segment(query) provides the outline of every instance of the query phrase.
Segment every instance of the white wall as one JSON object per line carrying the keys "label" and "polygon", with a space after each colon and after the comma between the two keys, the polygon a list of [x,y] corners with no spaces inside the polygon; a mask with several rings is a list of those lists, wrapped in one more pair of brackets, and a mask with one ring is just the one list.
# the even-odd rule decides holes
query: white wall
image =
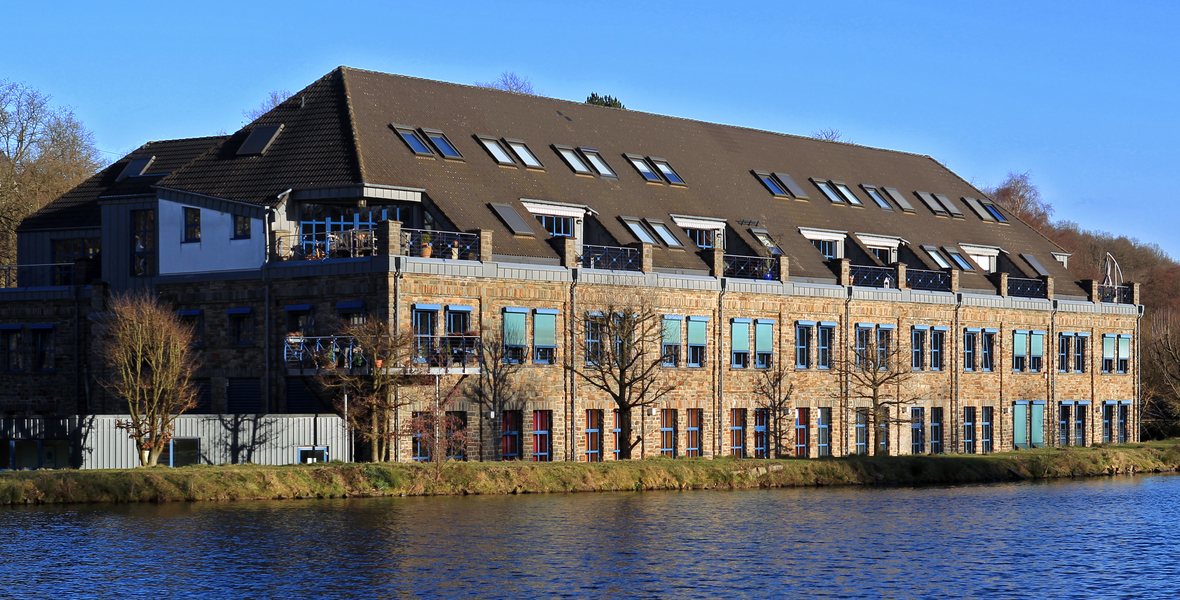
{"label": "white wall", "polygon": [[260,267],[265,259],[265,232],[263,221],[259,219],[251,219],[251,235],[249,239],[233,240],[233,214],[201,208],[201,242],[182,243],[185,205],[169,201],[159,200],[158,248],[159,271],[161,275],[249,269]]}

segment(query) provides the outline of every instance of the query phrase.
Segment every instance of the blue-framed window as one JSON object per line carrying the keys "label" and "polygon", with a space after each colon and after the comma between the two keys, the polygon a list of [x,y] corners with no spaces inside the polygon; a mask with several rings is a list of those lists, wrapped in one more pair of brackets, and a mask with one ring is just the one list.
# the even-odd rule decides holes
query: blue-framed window
{"label": "blue-framed window", "polygon": [[802,407],[796,408],[795,429],[795,456],[805,458],[809,456],[809,450],[810,412],[809,408]]}
{"label": "blue-framed window", "polygon": [[943,408],[939,407],[932,407],[930,411],[930,450],[931,454],[939,454],[943,453]]}
{"label": "blue-framed window", "polygon": [[455,438],[466,439],[467,421],[467,411],[448,411],[445,413],[446,419],[446,432],[447,440],[445,452],[448,459],[459,460],[466,460],[466,450],[463,444],[456,442]]}
{"label": "blue-framed window", "polygon": [[1130,405],[1121,402],[1118,406],[1118,444],[1126,444],[1129,438],[1128,423]]}
{"label": "blue-framed window", "polygon": [[661,421],[660,429],[661,441],[661,455],[666,457],[675,458],[677,455],[677,409],[661,409],[660,413]]}
{"label": "blue-framed window", "polygon": [[857,368],[864,368],[866,361],[870,360],[870,353],[873,352],[873,335],[874,331],[872,326],[863,326],[858,323],[855,333],[855,364]]}
{"label": "blue-framed window", "polygon": [[502,434],[501,447],[503,460],[521,460],[521,441],[522,411],[515,410],[501,412]]}
{"label": "blue-framed window", "polygon": [[1130,343],[1131,339],[1131,335],[1120,334],[1118,340],[1117,353],[1117,365],[1118,373],[1123,374],[1129,372]]}
{"label": "blue-framed window", "polygon": [[690,240],[700,248],[705,249],[710,249],[714,247],[715,230],[709,229],[683,228]]}
{"label": "blue-framed window", "polygon": [[703,418],[703,409],[687,409],[686,419],[686,456],[691,457],[698,457],[702,456],[702,440]]}
{"label": "blue-framed window", "polygon": [[876,362],[878,370],[886,370],[890,368],[891,355],[892,349],[892,336],[893,330],[892,326],[882,326],[877,327],[876,338],[876,346],[877,358]]}
{"label": "blue-framed window", "polygon": [[754,411],[754,458],[768,458],[768,409],[761,408]]}
{"label": "blue-framed window", "polygon": [[471,307],[448,306],[446,312],[446,333],[449,335],[466,335],[472,333],[471,318],[472,312]]}
{"label": "blue-framed window", "polygon": [[525,361],[528,353],[527,322],[529,309],[512,307],[503,308],[502,336],[504,347],[504,363],[521,363]]}
{"label": "blue-framed window", "polygon": [[534,353],[533,362],[539,364],[555,364],[557,346],[556,341],[557,310],[543,309],[534,309],[533,338]]}
{"label": "blue-framed window", "polygon": [[707,356],[706,352],[707,338],[707,317],[688,317],[688,346],[687,367],[705,367]]}
{"label": "blue-framed window", "polygon": [[995,336],[998,330],[992,330],[986,329],[981,332],[980,341],[981,341],[980,350],[980,367],[982,371],[990,372],[994,370],[995,342]]}
{"label": "blue-framed window", "polygon": [[232,239],[249,239],[251,236],[251,221],[250,217],[242,215],[233,215],[234,230]]}
{"label": "blue-framed window", "polygon": [[55,338],[53,324],[34,324],[29,327],[31,340],[30,349],[30,370],[36,372],[51,372],[55,370]]}
{"label": "blue-framed window", "polygon": [[868,435],[868,431],[869,413],[868,409],[861,408],[855,410],[855,453],[859,455],[867,455],[869,442]]}
{"label": "blue-framed window", "polygon": [[606,358],[604,354],[602,340],[607,331],[607,323],[604,316],[597,314],[590,314],[586,317],[585,326],[585,363],[591,365],[598,364]]}
{"label": "blue-framed window", "polygon": [[818,409],[817,420],[817,456],[822,457],[826,457],[831,456],[831,408],[824,407]]}
{"label": "blue-framed window", "polygon": [[676,315],[664,315],[662,322],[662,350],[661,361],[663,366],[668,367],[679,367],[681,355],[682,330],[683,317]]}
{"label": "blue-framed window", "polygon": [[830,369],[832,366],[832,353],[833,343],[835,336],[835,324],[821,323],[817,329],[817,354],[816,365],[818,369]]}
{"label": "blue-framed window", "polygon": [[1065,373],[1069,372],[1070,357],[1072,356],[1071,348],[1073,339],[1073,333],[1060,333],[1058,340],[1058,373]]}
{"label": "blue-framed window", "polygon": [[976,407],[964,407],[963,412],[964,413],[963,420],[963,452],[967,454],[974,454],[976,451]]}
{"label": "blue-framed window", "polygon": [[1105,404],[1102,408],[1102,443],[1111,443],[1113,435],[1113,422],[1115,418],[1115,413],[1116,405],[1110,404]]}
{"label": "blue-framed window", "polygon": [[587,462],[600,462],[603,460],[602,449],[602,427],[603,411],[600,409],[587,409],[586,414],[586,458]]}
{"label": "blue-framed window", "polygon": [[766,319],[758,319],[755,323],[755,367],[761,369],[766,369],[772,367],[773,345],[773,333],[774,321]]}
{"label": "blue-framed window", "polygon": [[192,338],[190,342],[192,346],[204,346],[204,316],[202,310],[179,310],[177,314],[182,324],[188,327],[192,330]]}
{"label": "blue-framed window", "polygon": [[548,410],[535,410],[533,413],[533,443],[532,462],[547,462],[552,460],[552,411]]}
{"label": "blue-framed window", "polygon": [[911,410],[911,454],[918,455],[925,453],[925,433],[924,408],[920,407],[913,407]]}
{"label": "blue-framed window", "polygon": [[1028,345],[1029,331],[1018,330],[1013,333],[1013,371],[1018,372],[1025,371],[1028,367]]}
{"label": "blue-framed window", "polygon": [[1069,445],[1073,425],[1072,420],[1072,414],[1074,407],[1072,402],[1063,402],[1059,403],[1058,434],[1058,443],[1059,447],[1064,447]]}
{"label": "blue-framed window", "polygon": [[812,329],[814,325],[809,322],[797,322],[795,329],[795,365],[796,369],[806,369],[810,368],[811,340]]}
{"label": "blue-framed window", "polygon": [[982,407],[980,421],[980,446],[981,452],[986,454],[993,452],[993,429],[994,407]]}
{"label": "blue-framed window", "polygon": [[911,335],[911,352],[912,356],[911,363],[911,368],[916,371],[922,371],[925,367],[925,345],[928,328],[913,327]]}
{"label": "blue-framed window", "polygon": [[731,321],[731,368],[745,368],[749,367],[750,325],[752,320],[745,318],[736,318]]}
{"label": "blue-framed window", "polygon": [[[306,203],[301,207],[300,234],[300,244],[305,255],[309,257],[315,256],[326,257],[329,252],[333,235],[344,231],[357,230],[373,230],[377,223],[384,220],[402,221],[404,227],[420,227],[416,206],[384,205],[354,206]],[[427,228],[434,227],[428,220]]]}
{"label": "blue-framed window", "polygon": [[1075,336],[1074,345],[1074,358],[1073,367],[1075,373],[1081,373],[1085,372],[1087,360],[1086,357],[1086,348],[1088,341],[1088,334],[1082,334],[1080,333]]}
{"label": "blue-framed window", "polygon": [[613,451],[614,459],[618,461],[621,451],[621,428],[620,413],[618,409],[614,409],[612,412],[612,423]]}
{"label": "blue-framed window", "polygon": [[968,328],[964,333],[964,344],[963,367],[963,371],[972,371],[976,370],[976,364],[978,345],[979,329],[975,328]]}
{"label": "blue-framed window", "polygon": [[1079,446],[1086,446],[1086,435],[1085,418],[1090,405],[1079,402],[1075,407],[1074,418],[1073,444]]}
{"label": "blue-framed window", "polygon": [[549,234],[556,237],[574,237],[574,225],[572,217],[564,216],[542,215],[535,215]]}
{"label": "blue-framed window", "polygon": [[426,412],[414,411],[411,415],[412,418],[420,423],[412,435],[412,460],[418,462],[425,462],[430,460],[430,450],[426,435],[422,430],[427,426],[421,422],[430,419],[430,414]]}
{"label": "blue-framed window", "polygon": [[931,330],[930,351],[930,371],[941,371],[944,367],[944,362],[945,338],[946,328],[934,328]]}
{"label": "blue-framed window", "polygon": [[738,457],[746,457],[745,448],[746,422],[747,414],[746,409],[742,408],[733,408],[731,411],[730,444],[730,455]]}
{"label": "blue-framed window", "polygon": [[184,207],[183,212],[183,218],[184,218],[182,243],[201,242],[201,212],[199,208]]}
{"label": "blue-framed window", "polygon": [[240,345],[253,345],[255,336],[253,313],[251,308],[234,308],[226,310],[229,323],[229,340],[231,344]]}
{"label": "blue-framed window", "polygon": [[420,362],[433,362],[437,360],[435,338],[437,329],[438,313],[441,307],[437,305],[416,304],[413,309],[412,316],[412,323],[415,339],[415,359]]}
{"label": "blue-framed window", "polygon": [[837,254],[837,242],[833,240],[812,240],[813,245],[815,246],[824,257],[829,259],[836,258]]}
{"label": "blue-framed window", "polygon": [[1041,331],[1030,332],[1029,341],[1029,359],[1028,363],[1030,372],[1041,372],[1043,367],[1044,347],[1045,332]]}

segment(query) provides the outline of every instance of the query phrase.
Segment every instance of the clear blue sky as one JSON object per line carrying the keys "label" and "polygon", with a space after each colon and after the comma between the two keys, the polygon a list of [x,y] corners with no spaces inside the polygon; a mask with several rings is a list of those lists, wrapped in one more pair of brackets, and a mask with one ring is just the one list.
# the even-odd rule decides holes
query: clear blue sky
{"label": "clear blue sky", "polygon": [[121,3],[9,2],[4,4],[5,35],[0,38],[0,77],[28,83],[73,108],[112,160],[148,140],[230,133],[243,125],[242,111],[257,106],[271,89],[298,90],[339,65],[462,83],[493,79],[506,69],[529,77],[544,95],[580,101],[592,92],[617,96],[631,109],[803,135],[830,126],[857,143],[931,155],[976,185],[998,184],[1009,171],[1029,171],[1060,219],[1156,243],[1180,259],[1179,216],[1169,197],[1178,179],[1180,3],[898,2],[727,3],[707,2],[309,2],[289,0],[282,2]]}

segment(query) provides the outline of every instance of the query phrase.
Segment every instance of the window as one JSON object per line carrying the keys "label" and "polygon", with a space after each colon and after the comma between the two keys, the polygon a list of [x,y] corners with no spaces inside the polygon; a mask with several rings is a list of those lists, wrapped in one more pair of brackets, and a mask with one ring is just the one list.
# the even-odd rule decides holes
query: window
{"label": "window", "polygon": [[890,416],[888,407],[883,407],[878,412],[876,423],[877,437],[876,450],[876,454],[883,455],[888,452],[889,444],[889,426]]}
{"label": "window", "polygon": [[193,346],[200,346],[204,345],[204,322],[202,310],[182,310],[176,312],[180,319],[181,323],[192,331],[192,338],[190,344]]}
{"label": "window", "polygon": [[920,328],[916,326],[912,328],[911,337],[911,356],[912,354],[911,367],[914,370],[919,371],[924,369],[925,362],[924,358],[925,346],[925,341],[928,329],[927,327]]}
{"label": "window", "polygon": [[600,176],[607,178],[616,178],[617,176],[613,170],[609,166],[599,152],[595,149],[582,147],[577,149],[594,168]]}
{"label": "window", "polygon": [[638,219],[625,217],[621,219],[640,242],[655,245],[659,244],[651,234]]}
{"label": "window", "polygon": [[1073,333],[1060,333],[1058,345],[1058,372],[1065,373],[1069,371],[1069,361],[1071,354],[1071,349]]}
{"label": "window", "polygon": [[759,180],[774,196],[784,197],[788,196],[785,190],[785,186],[778,181],[769,172],[761,171],[752,171]]}
{"label": "window", "polygon": [[673,458],[677,457],[677,411],[674,409],[662,409],[660,413],[661,421],[661,427],[660,431],[661,439],[661,455],[666,457]]}
{"label": "window", "polygon": [[588,409],[586,412],[586,458],[587,462],[601,462],[603,458],[602,453],[602,425],[603,411],[600,409]]}
{"label": "window", "polygon": [[151,209],[131,210],[132,238],[132,255],[131,276],[151,276],[155,274],[155,211]]}
{"label": "window", "polygon": [[445,454],[448,459],[461,460],[466,460],[466,450],[464,446],[460,441],[466,439],[467,421],[467,413],[464,411],[447,411],[445,414],[446,439],[445,446]]}
{"label": "window", "polygon": [[706,341],[707,317],[689,317],[688,324],[688,348],[687,367],[703,367],[706,363]]}
{"label": "window", "polygon": [[962,271],[974,271],[974,268],[962,254],[955,249],[948,247],[943,247],[947,254]]}
{"label": "window", "polygon": [[[461,336],[472,332],[471,321],[472,306],[462,306],[452,305],[447,307],[446,316],[446,333],[449,335],[454,335]],[[359,311],[360,307],[350,307],[349,310]],[[364,314],[355,311],[353,314]]]}
{"label": "window", "polygon": [[1079,402],[1075,407],[1074,416],[1073,444],[1077,446],[1086,446],[1085,423],[1085,416],[1090,405]]}
{"label": "window", "polygon": [[925,434],[924,411],[923,407],[913,407],[911,410],[911,455],[919,455],[925,453]]}
{"label": "window", "polygon": [[857,198],[849,186],[843,182],[833,181],[831,183],[840,193],[843,198],[847,200],[849,204],[857,206],[862,206],[861,199]]}
{"label": "window", "polygon": [[536,217],[550,235],[557,237],[574,237],[573,218],[560,216],[548,215],[536,215]]}
{"label": "window", "polygon": [[603,353],[602,339],[607,329],[607,324],[604,317],[600,314],[592,314],[587,315],[585,328],[586,364],[598,364],[606,358]]}
{"label": "window", "polygon": [[832,365],[832,350],[835,331],[835,323],[820,323],[820,325],[817,330],[818,337],[817,344],[817,359],[816,364],[818,369],[830,369]]}
{"label": "window", "polygon": [[1130,345],[1131,339],[1131,335],[1120,334],[1118,337],[1117,356],[1117,373],[1127,373],[1129,370]]}
{"label": "window", "polygon": [[532,461],[537,462],[547,462],[552,460],[552,437],[551,433],[552,421],[552,411],[546,410],[537,410],[533,412],[533,446]]}
{"label": "window", "polygon": [[419,411],[415,411],[411,413],[412,419],[418,423],[414,428],[412,435],[412,460],[416,462],[425,462],[430,460],[430,445],[427,441],[424,430],[430,426],[425,422],[432,421],[430,413]]}
{"label": "window", "polygon": [[251,236],[251,221],[250,217],[241,215],[233,215],[234,228],[233,239],[249,239]]}
{"label": "window", "polygon": [[804,458],[808,457],[810,416],[808,408],[801,407],[796,409],[795,430],[795,456]]}
{"label": "window", "polygon": [[412,316],[412,322],[415,338],[415,357],[418,362],[438,362],[435,350],[435,334],[437,327],[437,315],[440,307],[432,305],[415,304]]}
{"label": "window", "polygon": [[993,407],[982,407],[980,421],[980,448],[981,452],[986,454],[993,452],[993,417],[994,411]]}
{"label": "window", "polygon": [[536,157],[524,142],[520,140],[508,139],[506,137],[505,141],[509,147],[517,156],[524,165],[529,168],[544,169],[543,165]]}
{"label": "window", "polygon": [[1013,336],[1013,370],[1017,372],[1023,371],[1027,368],[1028,358],[1028,343],[1029,331],[1016,330]]}
{"label": "window", "polygon": [[976,431],[976,407],[964,407],[963,427],[964,431],[963,439],[964,453],[973,455],[976,451],[976,441],[975,437]]}
{"label": "window", "polygon": [[50,372],[55,370],[55,342],[53,326],[48,324],[35,324],[30,326],[30,333],[32,340],[30,362],[30,371]]}
{"label": "window", "polygon": [[1118,406],[1118,444],[1126,444],[1129,438],[1128,421],[1130,407],[1126,402],[1121,402]]}
{"label": "window", "polygon": [[837,246],[835,241],[829,240],[812,240],[813,245],[818,249],[823,256],[830,259],[837,257]]}
{"label": "window", "polygon": [[988,273],[995,273],[997,269],[997,262],[1000,249],[996,247],[961,244],[959,245],[975,263],[984,271]]}
{"label": "window", "polygon": [[868,409],[860,408],[855,410],[855,453],[859,455],[868,455]]}
{"label": "window", "polygon": [[1104,404],[1102,412],[1102,443],[1110,443],[1112,440],[1112,422],[1114,418],[1114,413],[1116,406],[1112,404]]}
{"label": "window", "polygon": [[686,183],[670,165],[665,159],[660,158],[650,157],[651,162],[652,162],[668,182],[674,185],[686,185]]}
{"label": "window", "polygon": [[1073,367],[1075,373],[1081,373],[1085,371],[1086,365],[1086,348],[1089,334],[1078,333],[1074,339],[1074,360]]}
{"label": "window", "polygon": [[1030,340],[1029,349],[1029,359],[1028,363],[1030,372],[1041,372],[1044,353],[1044,344],[1045,332],[1041,331],[1035,331],[1030,333],[1029,340]]}
{"label": "window", "polygon": [[731,323],[731,367],[736,368],[747,368],[749,365],[750,319],[740,318],[734,318]]}
{"label": "window", "polygon": [[811,336],[814,323],[810,322],[797,322],[795,330],[795,345],[796,355],[795,365],[796,369],[806,369],[810,368]]}
{"label": "window", "polygon": [[593,172],[572,147],[555,145],[554,148],[572,170],[577,174],[592,175]]}
{"label": "window", "polygon": [[1070,435],[1072,428],[1072,417],[1073,407],[1072,402],[1061,402],[1059,405],[1059,418],[1058,447],[1064,447],[1069,445]]}
{"label": "window", "polygon": [[998,207],[993,204],[990,200],[985,199],[981,199],[980,202],[985,210],[998,222],[1003,223],[1007,223],[1008,219],[1001,213]]}
{"label": "window", "polygon": [[[54,280],[53,285],[71,285],[75,283],[73,264],[76,260],[99,259],[101,250],[101,238],[77,238],[57,239],[53,240],[52,263],[56,265],[69,265],[55,268]],[[102,268],[96,261],[95,266]],[[81,280],[76,283],[86,283]]]}
{"label": "window", "polygon": [[844,205],[845,201],[836,190],[828,181],[820,179],[812,179],[813,183],[818,187],[831,202]]}
{"label": "window", "polygon": [[772,256],[778,256],[782,254],[782,252],[778,245],[771,237],[768,231],[761,229],[750,229],[751,234],[755,237]]}
{"label": "window", "polygon": [[976,368],[976,360],[978,340],[980,330],[976,328],[968,328],[964,334],[964,358],[963,371],[974,371]]}
{"label": "window", "polygon": [[754,414],[755,418],[754,427],[754,458],[767,458],[768,436],[767,426],[768,418],[768,409],[755,409]]}
{"label": "window", "polygon": [[942,370],[944,365],[943,360],[945,344],[945,334],[947,329],[943,327],[934,327],[931,332],[930,359],[930,370],[935,371]]}
{"label": "window", "polygon": [[686,443],[686,456],[691,457],[700,457],[702,454],[702,437],[703,409],[687,409]]}
{"label": "window", "polygon": [[831,456],[831,408],[819,408],[817,418],[817,456],[822,457],[826,457]]}
{"label": "window", "polygon": [[504,346],[504,363],[520,363],[524,361],[527,354],[527,323],[528,309],[522,308],[508,307],[503,310],[503,329],[502,333]]}
{"label": "window", "polygon": [[874,186],[862,184],[861,187],[879,207],[885,210],[893,211],[892,206],[887,201],[882,193]]}
{"label": "window", "polygon": [[869,247],[869,250],[882,264],[887,265],[892,263],[892,249],[888,248]]}
{"label": "window", "polygon": [[760,319],[755,322],[755,368],[764,369],[770,368],[772,364],[773,342],[773,320]]}
{"label": "window", "polygon": [[621,448],[621,426],[619,410],[615,408],[612,412],[612,421],[613,453],[615,461],[619,459]]}
{"label": "window", "polygon": [[662,221],[651,219],[645,219],[651,227],[663,241],[667,246],[678,248],[684,246],[673,234],[666,224]]}
{"label": "window", "polygon": [[478,140],[485,149],[498,164],[505,165],[515,165],[516,163],[497,139],[486,136],[476,136]]}
{"label": "window", "polygon": [[873,341],[873,329],[872,325],[857,324],[855,335],[855,355],[854,360],[855,366],[859,369],[864,368],[867,361],[873,358],[873,350],[872,345]]}
{"label": "window", "polygon": [[939,407],[934,407],[930,409],[930,450],[931,454],[941,454],[943,451],[943,432],[942,428],[943,416],[943,408]]}
{"label": "window", "polygon": [[879,325],[877,329],[876,344],[877,358],[876,363],[878,370],[889,370],[892,358],[891,354],[892,346],[892,326]]}
{"label": "window", "polygon": [[646,181],[663,183],[660,175],[649,165],[643,157],[635,155],[627,155],[627,158]]}
{"label": "window", "polygon": [[685,228],[684,230],[692,242],[702,249],[714,248],[714,237],[715,230],[709,229],[703,229]]}
{"label": "window", "polygon": [[745,439],[746,419],[746,409],[742,408],[733,408],[731,411],[731,419],[730,452],[732,456],[741,457],[745,457],[745,448],[744,443]]}
{"label": "window", "polygon": [[542,309],[534,309],[534,363],[543,364],[555,364],[556,342],[556,319],[558,314],[558,310]]}
{"label": "window", "polygon": [[980,364],[981,370],[989,372],[994,370],[995,342],[995,336],[999,330],[984,329],[981,335],[981,345]]}
{"label": "window", "polygon": [[951,265],[938,249],[934,246],[928,245],[923,245],[922,248],[931,258],[940,269],[947,269],[951,268]]}
{"label": "window", "polygon": [[231,344],[242,345],[253,345],[254,341],[254,327],[252,309],[248,308],[234,308],[227,311],[229,326],[229,340]]}
{"label": "window", "polygon": [[844,257],[844,242],[847,236],[844,232],[829,230],[799,228],[800,233],[813,244],[822,255],[830,259]]}
{"label": "window", "polygon": [[433,145],[443,157],[450,159],[462,159],[462,156],[442,131],[427,129],[422,129],[422,131]]}
{"label": "window", "polygon": [[393,126],[398,135],[409,148],[417,155],[422,155],[433,156],[433,153],[419,134],[412,129],[405,127],[397,126]]}
{"label": "window", "polygon": [[666,367],[678,367],[680,362],[681,338],[682,340],[681,329],[683,317],[672,315],[665,315],[662,322],[662,364]]}
{"label": "window", "polygon": [[521,430],[522,412],[517,410],[503,411],[501,415],[502,421],[502,460],[520,460],[521,456]]}

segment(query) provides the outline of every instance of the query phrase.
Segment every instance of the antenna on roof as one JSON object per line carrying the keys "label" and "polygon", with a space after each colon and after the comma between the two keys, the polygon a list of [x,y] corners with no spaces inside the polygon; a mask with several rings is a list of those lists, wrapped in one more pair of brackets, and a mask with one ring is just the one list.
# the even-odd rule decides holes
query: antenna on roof
{"label": "antenna on roof", "polygon": [[1117,261],[1110,252],[1107,252],[1104,261],[1104,266],[1105,276],[1102,285],[1113,285],[1118,286],[1123,284],[1123,275]]}

